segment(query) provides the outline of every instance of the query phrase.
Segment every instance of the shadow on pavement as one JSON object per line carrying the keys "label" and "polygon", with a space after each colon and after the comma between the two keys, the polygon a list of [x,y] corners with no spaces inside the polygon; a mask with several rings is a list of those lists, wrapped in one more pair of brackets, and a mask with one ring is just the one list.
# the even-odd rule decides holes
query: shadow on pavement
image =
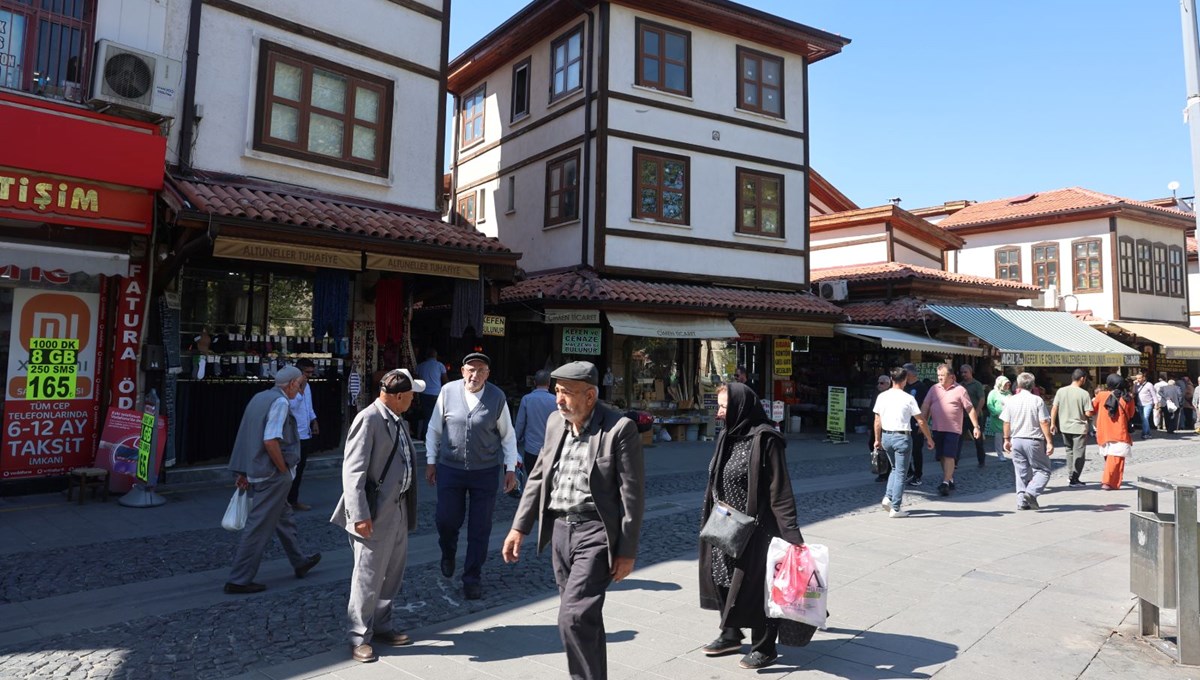
{"label": "shadow on pavement", "polygon": [[681,586],[676,583],[652,581],[641,579],[632,579],[628,578],[609,587],[609,591],[641,590],[652,591],[677,591],[681,590]]}
{"label": "shadow on pavement", "polygon": [[[937,667],[956,659],[958,651],[957,645],[915,636],[829,627],[825,632],[840,636],[855,635],[851,640],[840,637],[832,639],[816,639],[804,648],[806,653],[821,656],[795,667],[784,663],[765,669],[761,674],[788,673],[798,669],[818,670],[832,677],[842,677],[851,680],[879,680],[899,678],[930,678],[932,674],[917,669],[927,668],[936,671]],[[857,648],[851,652],[846,649],[852,644]]]}
{"label": "shadow on pavement", "polygon": [[998,517],[1006,515],[1011,513],[1000,511],[961,510],[908,509],[908,514],[910,518],[932,517]]}
{"label": "shadow on pavement", "polygon": [[1102,505],[1092,504],[1052,504],[1048,503],[1041,506],[1040,514],[1059,512],[1088,511],[1093,512],[1110,512],[1126,510],[1130,507],[1128,504],[1106,504]]}
{"label": "shadow on pavement", "polygon": [[[528,625],[500,625],[481,630],[472,630],[443,635],[428,636],[425,640],[450,642],[445,646],[433,646],[426,648],[431,652],[435,651],[441,655],[466,657],[469,662],[484,663],[517,659],[529,656],[564,653],[557,626],[548,624]],[[631,630],[606,632],[607,643],[632,641],[638,633]],[[520,640],[519,644],[512,643],[518,636]]]}

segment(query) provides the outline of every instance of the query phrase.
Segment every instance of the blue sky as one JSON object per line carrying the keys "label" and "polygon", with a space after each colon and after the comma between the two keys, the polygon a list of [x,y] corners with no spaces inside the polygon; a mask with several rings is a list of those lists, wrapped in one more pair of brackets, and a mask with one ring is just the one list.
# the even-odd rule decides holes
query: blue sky
{"label": "blue sky", "polygon": [[[1188,132],[1181,116],[1186,93],[1178,0],[840,0],[742,0],[743,4],[852,39],[843,52],[810,67],[811,160],[813,167],[861,206],[879,205],[896,196],[909,209],[962,199],[982,201],[1076,185],[1137,200],[1165,196],[1168,182],[1179,181],[1181,197],[1193,195]],[[451,58],[527,4],[524,0],[455,0],[452,7]]]}

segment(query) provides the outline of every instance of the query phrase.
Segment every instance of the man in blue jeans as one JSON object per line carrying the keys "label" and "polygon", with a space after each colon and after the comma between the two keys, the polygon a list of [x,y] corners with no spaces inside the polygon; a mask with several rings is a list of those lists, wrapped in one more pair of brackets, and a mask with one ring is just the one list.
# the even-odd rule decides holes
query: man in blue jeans
{"label": "man in blue jeans", "polygon": [[1135,375],[1133,389],[1137,402],[1141,418],[1142,436],[1143,440],[1151,438],[1150,431],[1155,411],[1159,410],[1161,400],[1155,385],[1149,382],[1144,370]]}
{"label": "man in blue jeans", "polygon": [[892,463],[892,470],[888,480],[887,492],[882,501],[883,509],[889,511],[889,517],[894,518],[904,517],[907,513],[901,507],[913,437],[910,428],[910,423],[915,420],[923,435],[927,448],[934,449],[933,438],[914,397],[905,390],[909,373],[903,368],[893,368],[889,373],[891,388],[879,394],[874,407],[874,446],[887,454]]}
{"label": "man in blue jeans", "polygon": [[436,523],[441,551],[440,569],[446,578],[453,577],[459,533],[465,521],[467,525],[467,547],[462,578],[465,598],[469,600],[482,599],[481,570],[486,557],[501,470],[505,470],[503,491],[508,492],[516,487],[515,469],[518,459],[515,433],[503,391],[487,382],[490,371],[490,359],[482,353],[472,353],[463,358],[462,379],[447,384],[442,387],[431,415],[426,434],[426,480],[437,487]]}

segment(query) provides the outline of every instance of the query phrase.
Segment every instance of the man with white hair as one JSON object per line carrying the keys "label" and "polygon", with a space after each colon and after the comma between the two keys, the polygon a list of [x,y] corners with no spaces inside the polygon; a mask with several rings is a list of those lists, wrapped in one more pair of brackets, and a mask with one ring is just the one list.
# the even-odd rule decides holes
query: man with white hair
{"label": "man with white hair", "polygon": [[306,555],[301,551],[292,510],[287,498],[300,457],[300,442],[296,422],[289,409],[289,401],[299,393],[303,382],[303,373],[292,365],[276,372],[275,386],[254,396],[246,407],[236,437],[228,469],[236,474],[236,486],[251,493],[252,504],[224,591],[229,594],[261,593],[267,586],[253,581],[272,534],[277,535],[297,578],[303,578],[321,559],[320,553]]}
{"label": "man with white hair", "polygon": [[1018,375],[1016,382],[1018,390],[1006,403],[1000,417],[1003,422],[1004,446],[1012,457],[1017,497],[1018,510],[1039,510],[1040,506],[1037,499],[1044,489],[1049,479],[1051,466],[1049,456],[1054,452],[1050,428],[1050,415],[1043,399],[1032,392],[1036,378],[1030,373],[1024,372]]}

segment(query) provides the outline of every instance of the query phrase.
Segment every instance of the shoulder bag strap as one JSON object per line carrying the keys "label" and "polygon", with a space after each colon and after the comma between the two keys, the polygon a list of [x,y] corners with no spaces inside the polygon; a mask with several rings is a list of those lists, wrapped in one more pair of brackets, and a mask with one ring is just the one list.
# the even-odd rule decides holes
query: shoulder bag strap
{"label": "shoulder bag strap", "polygon": [[392,451],[387,460],[385,466],[377,483],[377,487],[381,488],[384,481],[399,447],[400,437],[399,428],[402,426],[400,421],[396,421],[397,431]]}

